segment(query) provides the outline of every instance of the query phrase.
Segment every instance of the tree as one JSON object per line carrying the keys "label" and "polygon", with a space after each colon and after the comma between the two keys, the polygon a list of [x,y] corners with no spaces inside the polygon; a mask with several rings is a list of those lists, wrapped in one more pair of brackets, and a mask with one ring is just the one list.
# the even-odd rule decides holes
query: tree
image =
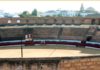
{"label": "tree", "polygon": [[56,16],[61,17],[62,17],[62,14],[59,14]]}
{"label": "tree", "polygon": [[37,16],[37,9],[35,9],[33,10],[31,15],[33,16]]}
{"label": "tree", "polygon": [[21,17],[30,17],[31,16],[29,12],[27,11],[22,11],[24,12],[18,15]]}

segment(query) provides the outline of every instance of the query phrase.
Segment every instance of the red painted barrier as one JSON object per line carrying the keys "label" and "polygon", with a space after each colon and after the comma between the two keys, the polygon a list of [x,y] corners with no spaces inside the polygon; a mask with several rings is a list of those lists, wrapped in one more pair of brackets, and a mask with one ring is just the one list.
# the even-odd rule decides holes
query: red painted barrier
{"label": "red painted barrier", "polygon": [[60,44],[69,45],[82,46],[82,47],[87,46],[96,48],[100,48],[100,44],[99,44],[85,43],[85,44],[78,42],[70,42],[66,41],[62,42],[63,41],[59,42],[61,41],[28,41],[20,42],[22,41],[16,42],[12,42],[14,41],[10,42],[0,42],[0,46],[14,45],[21,45],[22,44],[26,46],[38,44]]}

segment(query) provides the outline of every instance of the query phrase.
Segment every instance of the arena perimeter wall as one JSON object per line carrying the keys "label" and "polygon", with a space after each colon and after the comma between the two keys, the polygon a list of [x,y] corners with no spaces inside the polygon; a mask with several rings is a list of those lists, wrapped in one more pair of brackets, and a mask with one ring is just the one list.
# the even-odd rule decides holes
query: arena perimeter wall
{"label": "arena perimeter wall", "polygon": [[61,57],[47,58],[7,58],[9,59],[5,58],[1,58],[0,61],[0,70],[100,70],[100,56],[86,56],[84,57]]}

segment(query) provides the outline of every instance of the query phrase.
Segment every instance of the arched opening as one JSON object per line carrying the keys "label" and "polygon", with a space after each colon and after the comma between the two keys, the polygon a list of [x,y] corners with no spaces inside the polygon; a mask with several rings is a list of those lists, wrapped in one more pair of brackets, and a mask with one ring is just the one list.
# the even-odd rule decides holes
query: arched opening
{"label": "arched opening", "polygon": [[75,22],[73,18],[72,20],[72,24],[76,23]]}
{"label": "arched opening", "polygon": [[29,23],[29,20],[27,18],[26,23]]}
{"label": "arched opening", "polygon": [[94,19],[92,19],[91,22],[92,25],[94,25],[96,20]]}
{"label": "arched opening", "polygon": [[0,35],[0,41],[2,41],[2,37]]}
{"label": "arched opening", "polygon": [[20,23],[20,20],[17,20],[17,23]]}
{"label": "arched opening", "polygon": [[98,19],[98,25],[100,25],[100,19]]}
{"label": "arched opening", "polygon": [[90,41],[92,38],[92,36],[87,36],[86,41]]}
{"label": "arched opening", "polygon": [[11,20],[8,20],[8,23],[11,23]]}

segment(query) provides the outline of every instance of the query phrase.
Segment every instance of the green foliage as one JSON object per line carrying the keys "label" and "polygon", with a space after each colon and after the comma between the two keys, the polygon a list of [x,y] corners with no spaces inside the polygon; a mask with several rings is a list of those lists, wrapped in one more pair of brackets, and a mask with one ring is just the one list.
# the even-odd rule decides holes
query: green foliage
{"label": "green foliage", "polygon": [[18,15],[21,17],[30,17],[31,16],[29,12],[28,11],[24,11],[20,14]]}
{"label": "green foliage", "polygon": [[33,16],[37,16],[37,9],[34,9],[31,14]]}
{"label": "green foliage", "polygon": [[28,11],[24,11],[20,14],[19,15],[19,16],[24,18],[25,17],[30,17],[37,16],[37,9],[35,9],[31,12],[33,13],[29,13]]}

